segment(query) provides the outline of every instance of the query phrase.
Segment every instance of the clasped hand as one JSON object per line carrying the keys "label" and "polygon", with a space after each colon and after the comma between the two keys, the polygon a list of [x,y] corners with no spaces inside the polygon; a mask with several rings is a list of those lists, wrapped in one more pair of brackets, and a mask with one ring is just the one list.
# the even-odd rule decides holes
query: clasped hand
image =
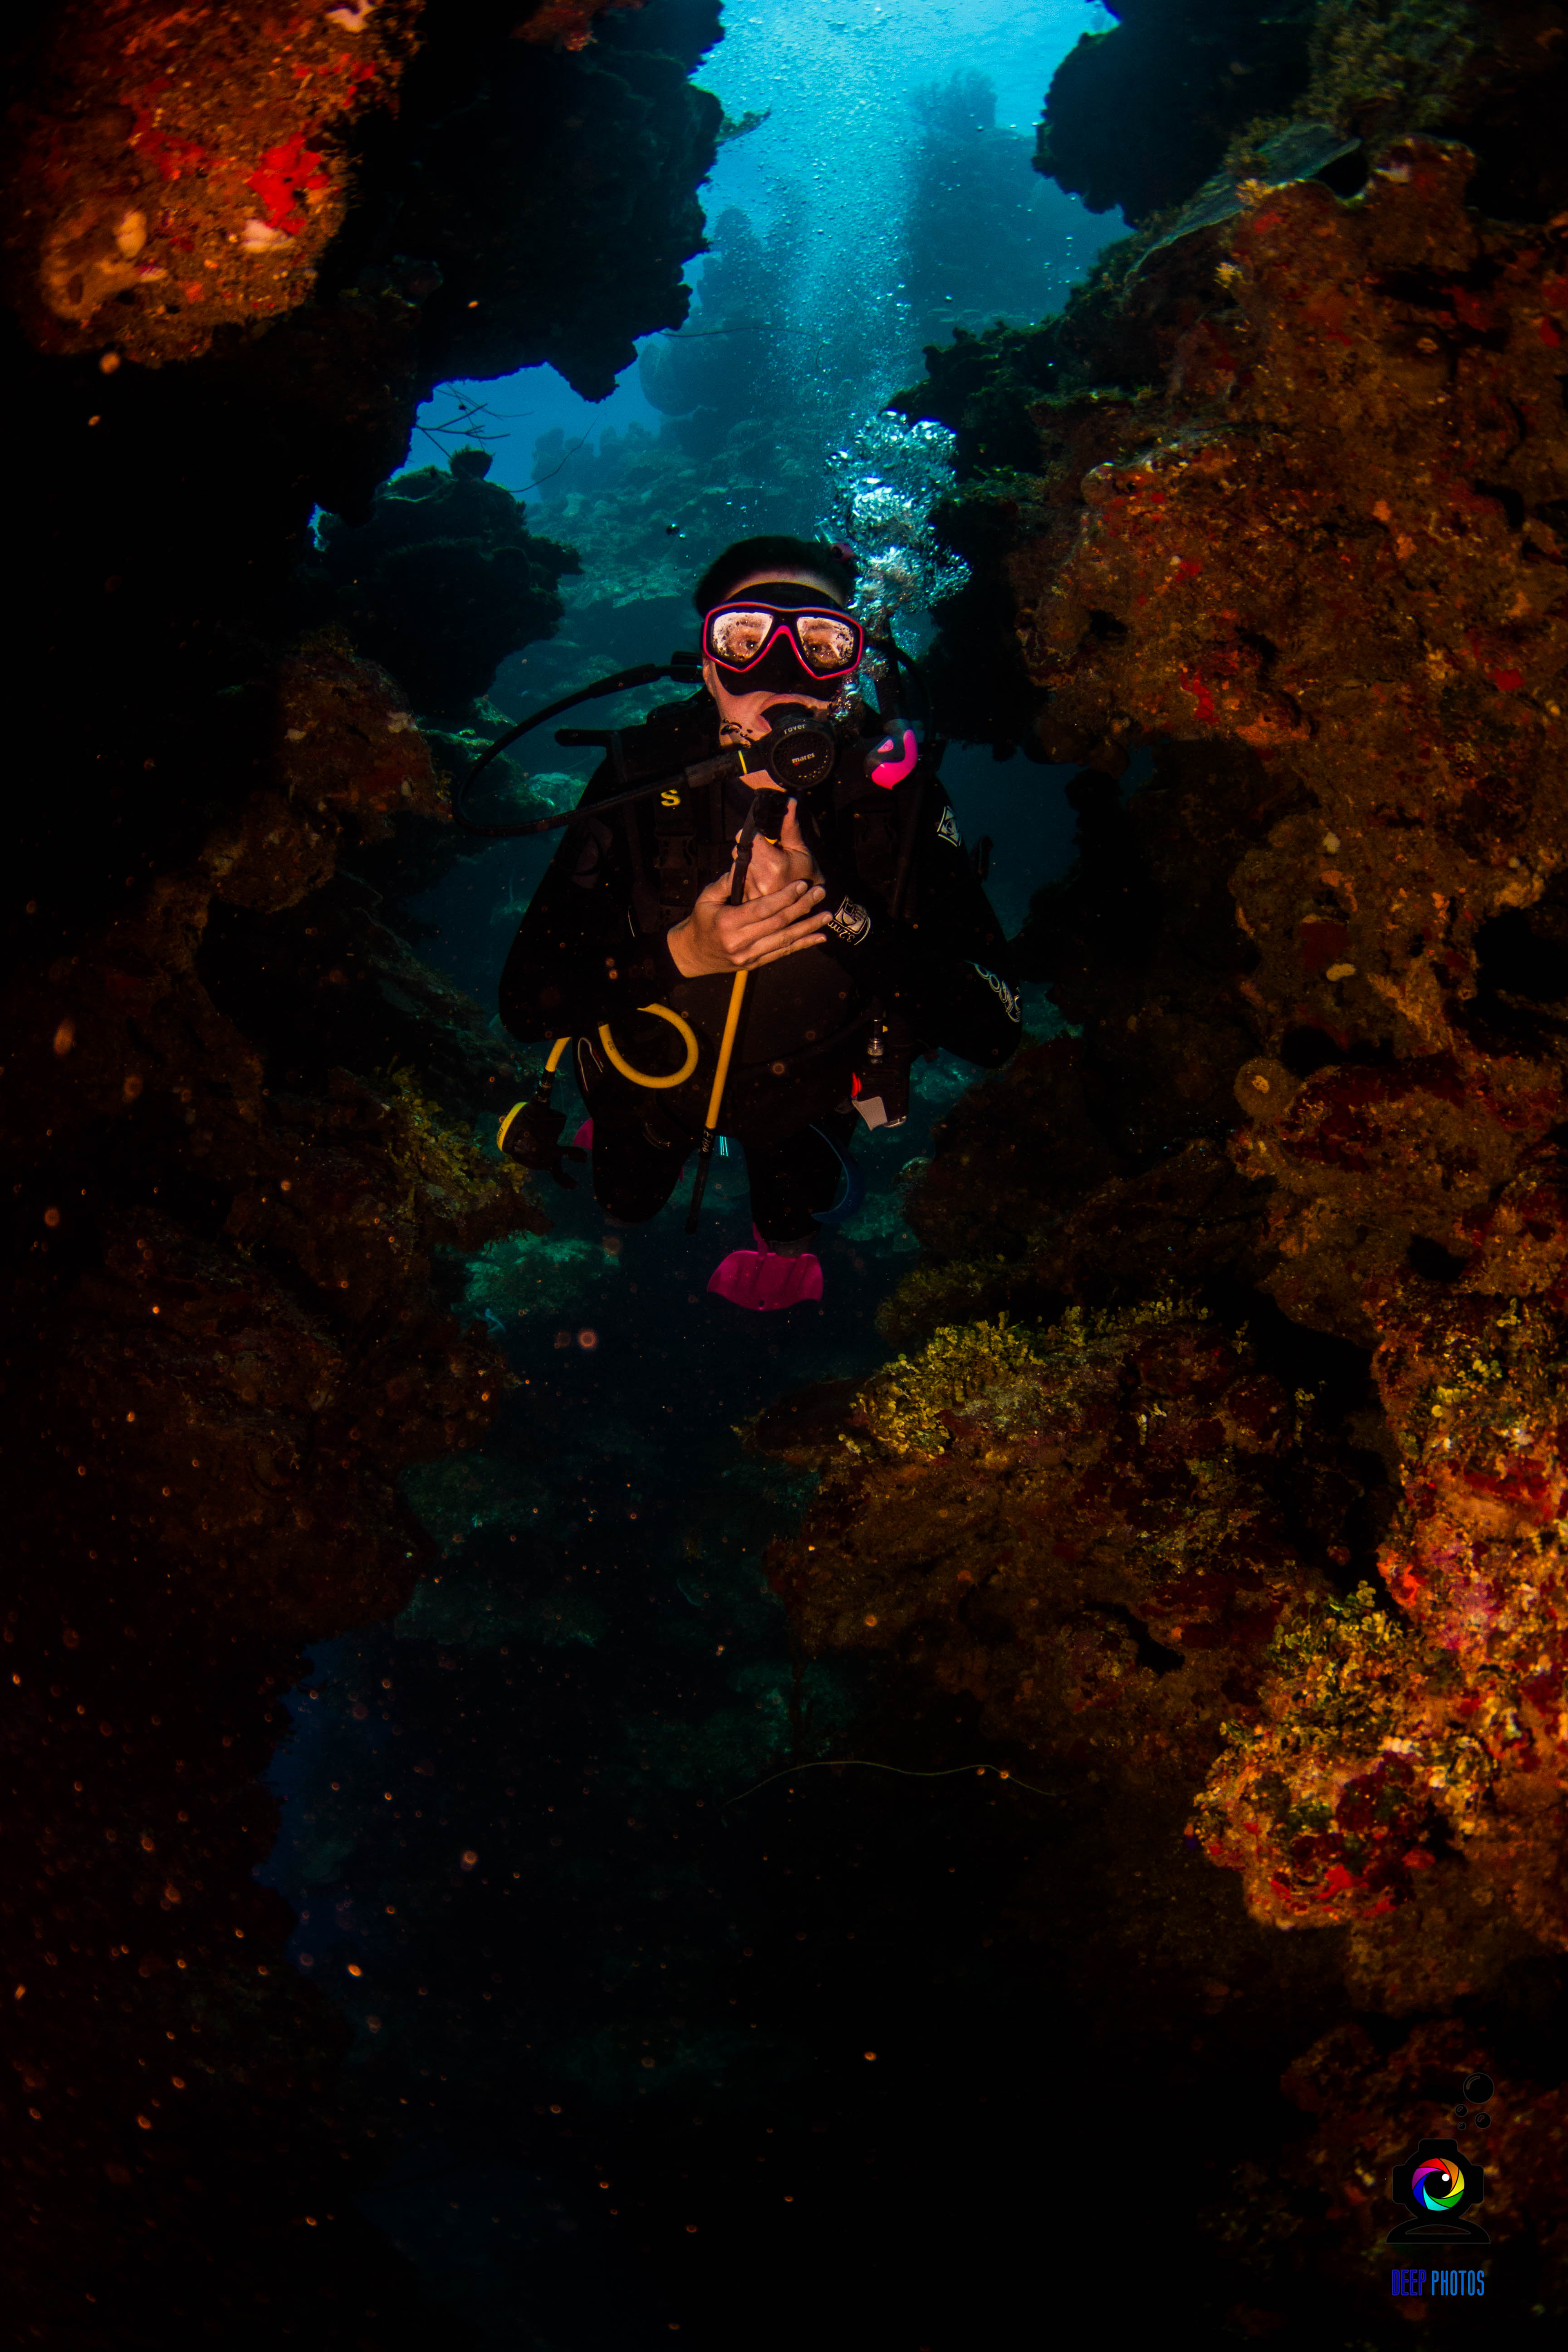
{"label": "clasped hand", "polygon": [[759,837],[753,841],[742,903],[731,906],[731,874],[720,877],[699,895],[690,916],[668,932],[672,959],[684,977],[752,970],[818,943],[829,917],[820,904],[825,895],[821,874],[801,832],[795,800],[790,800],[777,846]]}

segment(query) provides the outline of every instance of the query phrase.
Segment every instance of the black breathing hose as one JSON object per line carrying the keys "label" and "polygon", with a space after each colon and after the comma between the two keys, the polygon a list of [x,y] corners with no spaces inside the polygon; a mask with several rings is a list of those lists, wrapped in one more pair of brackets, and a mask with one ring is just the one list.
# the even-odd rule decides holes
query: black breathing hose
{"label": "black breathing hose", "polygon": [[[497,738],[468,768],[453,795],[453,819],[459,828],[480,838],[505,839],[540,834],[568,825],[580,812],[575,809],[542,819],[507,824],[485,824],[466,814],[468,796],[482,772],[505,749],[541,724],[585,701],[667,679],[690,686],[701,676],[700,656],[677,652],[667,664],[641,664],[613,673],[528,715]],[[732,751],[593,803],[594,815],[645,797],[678,781],[696,787],[721,774],[744,773],[744,762]],[[928,742],[928,763],[934,764],[931,696],[920,667],[889,637],[868,641],[889,658],[896,683],[905,676],[918,691]],[[599,736],[565,731],[557,740],[596,742]],[[818,780],[809,768],[796,770],[790,781],[805,783]]]}
{"label": "black breathing hose", "polygon": [[[507,824],[483,824],[466,814],[467,797],[481,772],[502,751],[535,727],[584,701],[668,678],[692,684],[699,674],[696,657],[677,656],[668,664],[643,664],[616,672],[531,713],[496,739],[468,770],[453,797],[453,820],[462,830],[487,838],[510,838],[549,831],[570,823],[578,812],[574,810],[542,820]],[[667,777],[596,804],[594,812],[644,796],[671,780]],[[706,775],[714,772],[712,762],[700,764]]]}

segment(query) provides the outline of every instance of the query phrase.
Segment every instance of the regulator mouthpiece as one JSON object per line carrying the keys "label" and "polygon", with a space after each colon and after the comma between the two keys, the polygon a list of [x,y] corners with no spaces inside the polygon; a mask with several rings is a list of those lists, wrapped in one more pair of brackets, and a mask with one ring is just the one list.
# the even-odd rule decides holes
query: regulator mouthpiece
{"label": "regulator mouthpiece", "polygon": [[827,717],[803,705],[779,704],[765,713],[770,731],[751,747],[781,789],[793,793],[818,784],[832,773],[838,754],[837,737]]}

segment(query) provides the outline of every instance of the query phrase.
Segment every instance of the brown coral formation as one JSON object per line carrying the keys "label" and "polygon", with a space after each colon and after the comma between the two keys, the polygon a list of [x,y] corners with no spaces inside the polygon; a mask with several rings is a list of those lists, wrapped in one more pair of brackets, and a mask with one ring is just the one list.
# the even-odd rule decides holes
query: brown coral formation
{"label": "brown coral formation", "polygon": [[[1182,736],[1222,725],[1288,774],[1308,802],[1254,843],[1232,874],[1237,919],[1258,959],[1241,983],[1261,1052],[1238,1069],[1238,1165],[1272,1181],[1268,1236],[1280,1256],[1268,1287],[1298,1319],[1359,1339],[1378,1339],[1378,1382],[1406,1461],[1406,1526],[1383,1559],[1391,1589],[1426,1638],[1384,1711],[1359,1661],[1342,1659],[1331,1678],[1367,1684],[1368,1720],[1357,1733],[1325,1718],[1311,1763],[1284,1669],[1273,1732],[1215,1785],[1232,1828],[1215,1853],[1237,1859],[1240,1811],[1265,1812],[1271,1866],[1247,1875],[1253,1902],[1275,1916],[1322,1900],[1332,1916],[1390,1901],[1384,1858],[1434,1804],[1479,1860],[1495,1843],[1510,1895],[1534,1930],[1562,1940],[1555,1580],[1554,1298],[1562,1250],[1550,1138],[1563,1116],[1562,1068],[1547,1025],[1501,1022],[1478,1001],[1482,927],[1547,892],[1561,835],[1563,562],[1551,516],[1563,469],[1556,309],[1562,269],[1551,236],[1490,229],[1463,211],[1464,155],[1408,142],[1384,154],[1366,199],[1351,206],[1310,185],[1260,194],[1216,272],[1234,307],[1193,325],[1175,362],[1175,407],[1158,436],[1087,473],[1074,549],[1032,602],[1026,655],[1051,693],[1047,726]],[[1385,1831],[1382,1859],[1356,1838],[1367,1816]],[[1319,1847],[1317,1815],[1357,1853]],[[1479,1764],[1461,1773],[1443,1745],[1458,1738]],[[1256,1790],[1278,1771],[1279,1803],[1260,1809]],[[1095,612],[1119,621],[1115,637],[1088,632]]]}
{"label": "brown coral formation", "polygon": [[[47,14],[13,64],[24,95],[12,109],[3,173],[27,192],[5,239],[6,295],[39,346],[53,352],[100,352],[153,366],[200,355],[226,330],[265,326],[310,299],[324,257],[350,215],[360,156],[377,118],[395,115],[405,72],[430,35],[424,0],[351,0],[334,8],[285,0],[261,12],[118,0],[110,7],[71,5]],[[510,37],[537,50],[578,53],[593,43],[595,19],[640,0],[536,0],[516,14]]]}
{"label": "brown coral formation", "polygon": [[1091,1767],[1149,1790],[1185,1783],[1211,1759],[1230,1713],[1257,1707],[1259,1667],[1282,1613],[1331,1590],[1311,1565],[1314,1551],[1330,1575],[1348,1558],[1344,1524],[1359,1492],[1303,1433],[1300,1408],[1233,1337],[1193,1308],[1173,1303],[1094,1317],[1074,1308],[1043,1338],[999,1322],[941,1331],[915,1359],[900,1359],[845,1404],[826,1442],[819,1414],[808,1443],[784,1420],[763,1423],[757,1443],[824,1465],[824,1485],[798,1539],[775,1545],[771,1572],[809,1650],[856,1649],[892,1654],[904,1671],[981,1701],[980,1733],[1022,1760]]}
{"label": "brown coral formation", "polygon": [[[1186,261],[1167,288],[1164,394],[1041,408],[1048,470],[1032,493],[1047,529],[1012,559],[1026,661],[1047,697],[1038,725],[1047,748],[1120,768],[1132,741],[1158,741],[1154,781],[1110,818],[1127,912],[1149,899],[1155,946],[1134,957],[1094,937],[1120,911],[1086,828],[1084,877],[1038,908],[1036,929],[1066,1011],[1086,1024],[1079,1096],[1121,1160],[1114,1184],[1176,1182],[1214,1141],[1155,1160],[1156,1139],[1233,1129],[1232,1159],[1255,1186],[1252,1226],[1206,1274],[1253,1275],[1299,1325],[1368,1348],[1404,1497],[1380,1563],[1397,1616],[1367,1596],[1280,1637],[1259,1717],[1236,1734],[1202,1808],[1214,1856],[1239,1866],[1259,1917],[1381,1916],[1411,1895],[1436,1841],[1452,1840],[1535,1935],[1563,1942],[1556,1376],[1563,1235],[1556,1134],[1564,1111],[1551,911],[1562,822],[1564,572],[1557,529],[1563,457],[1557,233],[1492,226],[1466,210],[1464,151],[1406,139],[1381,153],[1365,195],[1347,204],[1314,184],[1255,189],[1208,260],[1213,293],[1200,308]],[[1093,1160],[1069,1143],[1022,1240],[1018,1213],[996,1234],[1001,1266],[952,1268],[1016,1304],[1117,1280],[1099,1238],[1117,1202]],[[931,1240],[957,1234],[963,1155],[977,1156],[1000,1106],[995,1087],[964,1112],[910,1207]],[[1234,905],[1236,947],[1220,979],[1212,894],[1223,876]],[[905,1286],[905,1328],[942,1276]]]}
{"label": "brown coral formation", "polygon": [[[946,519],[981,575],[949,617],[955,646],[973,656],[1000,619],[1003,549],[1026,687],[1002,664],[994,687],[1005,737],[1032,692],[1038,749],[1079,761],[1079,866],[1039,898],[1019,949],[1082,1035],[1034,1049],[950,1114],[908,1213],[931,1254],[889,1303],[883,1327],[899,1344],[1002,1310],[1051,1323],[1040,1371],[952,1402],[931,1460],[889,1459],[876,1399],[910,1379],[901,1361],[868,1387],[784,1588],[810,1643],[887,1649],[926,1686],[973,1695],[1020,1773],[1044,1776],[1083,1719],[1124,1759],[1161,1752],[1166,1699],[1192,1668],[1149,1583],[1105,1588],[1171,1655],[1085,1679],[1079,1591],[1047,1618],[1077,1501],[1057,1487],[1026,1536],[1001,1489],[1027,1489],[1027,1445],[1062,1427],[1087,1466],[1081,1369],[1059,1347],[1067,1302],[1107,1333],[1167,1282],[1200,1289],[1232,1330],[1253,1302],[1258,1358],[1213,1359],[1215,1414],[1262,1376],[1310,1412],[1308,1431],[1226,1467],[1200,1500],[1181,1483],[1205,1458],[1186,1431],[1172,1518],[1215,1565],[1255,1559],[1242,1488],[1315,1460],[1362,1486],[1339,1529],[1294,1520],[1255,1620],[1215,1622],[1215,1685],[1185,1727],[1212,1760],[1187,1809],[1193,1838],[1238,1878],[1252,1918],[1273,1929],[1328,1928],[1353,2005],[1395,2017],[1495,2001],[1566,1947],[1561,1368],[1566,1357],[1563,882],[1566,589],[1562,221],[1518,226],[1473,208],[1474,158],[1461,146],[1406,134],[1373,152],[1363,194],[1243,179],[1234,209],[1125,248],[1061,322],[946,354],[910,408],[953,422],[974,473],[1001,447],[1016,471],[972,483]],[[1396,2096],[1454,2097],[1466,2065],[1498,2072],[1499,2011],[1419,2032],[1379,2088],[1370,2042],[1312,2053],[1325,2139],[1310,2161],[1342,2200],[1308,2228],[1240,2185],[1236,2213],[1209,2222],[1278,2300],[1290,2270],[1367,2275],[1341,2225],[1384,2231]],[[1556,2189],[1514,2146],[1498,2218],[1558,2247]],[[1164,1524],[1130,1444],[1091,1515],[1109,1530]],[[1339,10],[1315,47],[1321,93],[1331,30],[1350,89],[1356,10]],[[1368,2137],[1340,2060],[1392,2111]],[[1457,65],[1441,105],[1485,107]],[[1130,793],[1116,782],[1144,746],[1153,769]],[[1009,441],[1018,414],[1035,428],[1033,465]],[[1560,2294],[1560,2252],[1546,2252],[1542,2292]],[[1483,184],[1509,184],[1494,140]],[[1244,2307],[1244,2333],[1286,2321]],[[857,1479],[874,1507],[847,1516]]]}
{"label": "brown coral formation", "polygon": [[[348,2032],[280,1960],[289,1916],[253,1878],[276,1840],[277,1805],[261,1788],[306,1644],[403,1604],[426,1550],[399,1486],[409,1466],[474,1444],[504,1403],[506,1372],[448,1314],[441,1254],[538,1225],[540,1211],[487,1145],[517,1073],[484,1017],[410,951],[396,898],[398,832],[449,838],[446,793],[391,651],[319,625],[345,618],[296,575],[313,508],[363,520],[432,383],[553,359],[584,389],[606,392],[641,331],[679,321],[720,107],[687,79],[717,20],[699,1],[642,35],[638,12],[584,0],[549,9],[370,0],[339,8],[79,7],[62,0],[8,27],[4,287],[11,310],[11,887],[0,915],[1,1087],[12,1263],[4,1365],[9,1717],[0,1927],[12,2026],[0,2105],[0,2166],[16,2222],[0,2262],[11,2324],[31,2342],[256,2341],[276,2304],[302,2341],[398,2347],[429,2336],[412,2273],[356,2212],[351,2189],[377,2147],[341,2075]],[[507,648],[554,624],[548,559],[507,614]],[[520,592],[531,544],[491,497]]]}
{"label": "brown coral formation", "polygon": [[1457,1295],[1411,1297],[1409,1286],[1384,1309],[1374,1368],[1403,1457],[1405,1502],[1380,1557],[1383,1577],[1403,1616],[1393,1623],[1369,1607],[1352,1623],[1320,1628],[1280,1658],[1264,1717],[1212,1778],[1199,1811],[1213,1831],[1213,1857],[1243,1869],[1253,1910],[1287,1924],[1311,1915],[1345,1918],[1383,1912],[1409,1888],[1396,1849],[1412,1832],[1440,1836],[1535,1936],[1560,1948],[1564,1940],[1561,1521],[1563,1481],[1558,1460],[1561,1318],[1534,1303]]}
{"label": "brown coral formation", "polygon": [[[105,2315],[135,2306],[145,2189],[172,2220],[210,2159],[262,2046],[276,2039],[293,2053],[266,2094],[285,2142],[307,2077],[334,2063],[339,2041],[279,1963],[292,1914],[247,1880],[272,1841],[276,1808],[254,1784],[279,1721],[269,1695],[299,1674],[299,1642],[402,1607],[428,1547],[396,1490],[402,1469],[482,1436],[511,1376],[436,1305],[431,1254],[544,1222],[512,1171],[476,1149],[469,1131],[514,1078],[478,1014],[421,967],[334,869],[345,845],[376,837],[398,811],[441,812],[427,750],[391,680],[329,641],[306,646],[270,682],[277,732],[253,791],[127,918],[13,985],[6,1002],[5,1139],[26,1250],[15,1290],[27,1327],[7,1351],[7,1483],[18,1507],[5,1651],[17,1702],[5,1742],[15,1780],[5,1816],[5,1964],[17,1994],[9,2047],[17,2089],[9,2165],[13,2200],[96,2268]],[[214,2216],[218,2246],[232,2239],[225,2299],[240,2294],[279,2196],[240,2170],[235,2211]],[[336,2207],[331,2141],[299,2151],[299,2195]]]}

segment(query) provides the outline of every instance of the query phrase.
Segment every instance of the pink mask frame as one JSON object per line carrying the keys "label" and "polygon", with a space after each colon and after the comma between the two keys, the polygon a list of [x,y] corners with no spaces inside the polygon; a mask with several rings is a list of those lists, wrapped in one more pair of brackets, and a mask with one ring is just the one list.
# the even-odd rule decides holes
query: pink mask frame
{"label": "pink mask frame", "polygon": [[[765,596],[742,597],[722,602],[704,615],[702,642],[705,656],[712,661],[728,681],[742,679],[757,670],[784,635],[804,676],[817,684],[835,684],[855,675],[864,657],[866,640],[864,627],[851,614],[828,603],[791,607],[778,606]],[[773,616],[776,624],[754,656],[742,665],[727,660],[715,652],[711,640],[712,623],[726,613],[763,612]],[[805,657],[795,624],[804,618],[828,618],[853,630],[857,641],[853,659],[840,669],[824,670],[814,667]]]}

